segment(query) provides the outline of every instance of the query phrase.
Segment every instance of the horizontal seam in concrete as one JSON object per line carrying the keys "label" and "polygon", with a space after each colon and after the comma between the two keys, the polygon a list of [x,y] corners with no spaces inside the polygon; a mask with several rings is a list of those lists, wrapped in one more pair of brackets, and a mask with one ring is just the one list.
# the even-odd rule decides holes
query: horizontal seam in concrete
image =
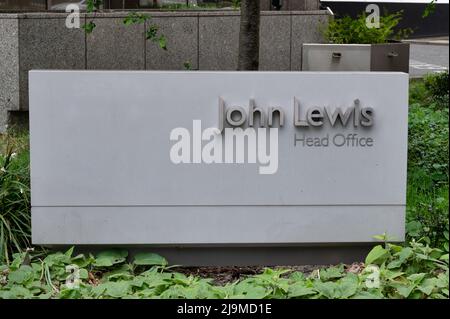
{"label": "horizontal seam in concrete", "polygon": [[[249,242],[237,243],[233,242],[195,243],[190,242],[177,244],[178,243],[125,243],[121,242],[103,243],[97,243],[91,244],[83,242],[80,243],[66,242],[61,243],[45,242],[34,243],[32,244],[49,247],[69,247],[74,246],[83,247],[81,246],[87,247],[91,246],[96,247],[112,247],[116,248],[121,247],[131,247],[135,248],[144,247],[149,247],[154,248],[182,250],[195,248],[200,249],[232,248],[238,250],[242,248],[263,248],[266,250],[270,248],[274,249],[287,248],[313,248],[320,249],[322,244],[328,248],[339,248],[341,245],[346,246],[350,243],[347,241],[341,242],[337,241],[335,242],[304,242],[298,244],[294,242],[270,242],[266,243],[260,242]],[[376,240],[371,241],[366,241],[352,242],[353,245],[374,245],[381,243]],[[389,243],[403,243],[405,240],[390,240]],[[236,266],[236,261],[231,264]],[[212,263],[207,265],[216,265]]]}
{"label": "horizontal seam in concrete", "polygon": [[[229,249],[240,249],[259,248],[263,249],[272,248],[323,248],[325,249],[342,247],[343,248],[352,248],[355,246],[359,247],[367,245],[381,243],[375,239],[370,242],[345,242],[347,241],[339,242],[313,242],[301,243],[288,242],[266,243],[257,242],[251,243],[231,243],[227,244],[221,243],[193,243],[181,244],[183,249],[188,248],[188,249],[209,248],[215,247]],[[178,244],[144,243],[131,244],[115,243],[102,243],[96,244],[78,244],[79,247],[86,246],[106,246],[119,245],[122,247],[131,247],[136,248],[148,246],[166,248],[173,248]],[[393,239],[388,241],[391,243],[403,242],[400,240]],[[52,246],[67,245],[69,244],[48,244]]]}
{"label": "horizontal seam in concrete", "polygon": [[136,208],[143,207],[328,207],[332,206],[341,207],[368,207],[366,206],[375,207],[397,207],[406,206],[406,204],[289,204],[285,205],[277,204],[229,204],[231,205],[223,204],[189,204],[167,205],[141,205],[137,204],[135,205],[32,205],[32,207],[47,208],[64,208],[89,207],[93,208],[114,207],[127,207],[131,208],[138,207]]}

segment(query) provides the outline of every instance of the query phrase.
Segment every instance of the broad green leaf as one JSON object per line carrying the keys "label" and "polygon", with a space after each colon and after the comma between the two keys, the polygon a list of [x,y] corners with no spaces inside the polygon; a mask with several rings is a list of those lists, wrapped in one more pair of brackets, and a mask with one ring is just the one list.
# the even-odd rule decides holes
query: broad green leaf
{"label": "broad green leaf", "polygon": [[146,32],[146,39],[153,41],[157,41],[156,40],[158,29],[159,29],[157,25],[153,24],[152,25],[151,24]]}
{"label": "broad green leaf", "polygon": [[367,291],[361,291],[352,296],[351,299],[383,299],[384,296],[383,295],[380,290],[376,289],[371,289]]}
{"label": "broad green leaf", "polygon": [[102,283],[98,285],[93,287],[91,291],[94,296],[100,296],[106,292],[107,286],[110,283]]}
{"label": "broad green leaf", "polygon": [[137,253],[134,258],[134,264],[139,265],[152,265],[165,266],[168,264],[167,260],[163,257],[157,254],[151,253],[147,253],[143,252],[145,253]]}
{"label": "broad green leaf", "polygon": [[422,224],[418,221],[411,221],[407,223],[405,227],[406,227],[407,234],[412,237],[419,237],[421,233],[422,228],[423,228]]}
{"label": "broad green leaf", "polygon": [[289,298],[295,298],[302,297],[310,295],[316,294],[316,291],[314,289],[306,287],[304,283],[298,282],[289,286],[288,293]]}
{"label": "broad green leaf", "polygon": [[27,289],[21,286],[13,286],[9,291],[9,295],[7,299],[14,299],[21,298],[28,299],[32,297],[32,296],[31,292]]}
{"label": "broad green leaf", "polygon": [[337,291],[338,284],[333,282],[322,282],[318,280],[317,279],[314,283],[314,289],[326,298],[331,299],[339,298],[341,296],[340,295]]}
{"label": "broad green leaf", "polygon": [[401,252],[404,248],[403,246],[397,245],[391,243],[387,243],[388,248],[391,252],[396,253],[397,253]]}
{"label": "broad green leaf", "polygon": [[234,294],[231,298],[235,298],[244,299],[244,298],[251,299],[261,299],[267,296],[268,292],[267,291],[264,287],[253,284],[248,281],[244,280],[236,285],[234,291],[235,289]]}
{"label": "broad green leaf", "polygon": [[437,279],[435,278],[427,278],[417,287],[420,291],[427,295],[430,295],[436,286]]}
{"label": "broad green leaf", "polygon": [[136,292],[136,296],[138,296],[140,298],[148,298],[155,297],[155,289],[141,289],[143,290],[139,290]]}
{"label": "broad green leaf", "polygon": [[429,254],[430,258],[434,259],[438,259],[443,255],[443,251],[440,249],[436,248],[432,248],[429,250]]}
{"label": "broad green leaf", "polygon": [[183,286],[175,285],[173,286],[171,286],[160,294],[160,298],[165,299],[169,299],[174,298],[172,299],[186,298],[184,297],[185,293],[185,290]]}
{"label": "broad green leaf", "polygon": [[96,257],[95,260],[95,266],[100,267],[109,267],[115,264],[121,263],[125,261],[127,256],[128,256],[128,252],[126,250],[120,249],[111,249],[99,253]]}
{"label": "broad green leaf", "polygon": [[348,273],[346,277],[342,278],[339,282],[337,289],[339,292],[340,298],[348,298],[355,294],[358,288],[359,280],[358,282],[358,277],[356,274]]}
{"label": "broad green leaf", "polygon": [[387,258],[389,254],[389,252],[384,248],[381,245],[377,245],[370,251],[366,258],[365,263],[367,265],[371,264],[375,264],[379,265],[383,263]]}
{"label": "broad green leaf", "polygon": [[106,284],[106,293],[110,296],[115,298],[119,298],[123,297],[128,294],[129,291],[131,287],[130,282],[124,281],[120,281],[118,282],[109,282]]}
{"label": "broad green leaf", "polygon": [[397,292],[402,296],[406,298],[408,298],[412,291],[414,290],[415,286],[413,285],[398,285],[396,288]]}
{"label": "broad green leaf", "polygon": [[61,252],[57,252],[46,256],[44,260],[45,264],[49,266],[47,267],[52,267],[56,265],[61,266],[67,265],[71,263],[71,257]]}
{"label": "broad green leaf", "polygon": [[132,274],[132,269],[130,265],[128,264],[120,264],[122,265],[117,265],[113,267],[110,271],[103,273],[103,276],[102,281],[108,280],[112,280],[117,281],[117,279],[125,278],[129,278]]}
{"label": "broad green leaf", "polygon": [[413,282],[413,284],[418,285],[423,279],[426,275],[425,273],[420,273],[416,274],[413,274],[407,277],[407,279]]}
{"label": "broad green leaf", "polygon": [[296,271],[292,273],[289,278],[293,281],[302,281],[306,279],[304,274],[302,272]]}
{"label": "broad green leaf", "polygon": [[337,267],[330,267],[325,269],[321,269],[320,272],[320,276],[321,280],[326,281],[331,279],[335,279],[340,278],[344,276],[344,269],[343,265],[341,265]]}
{"label": "broad green leaf", "polygon": [[52,292],[47,292],[49,293],[40,294],[38,297],[38,299],[50,299],[52,296]]}
{"label": "broad green leaf", "polygon": [[73,246],[67,250],[64,254],[68,257],[72,257],[73,252],[74,250],[74,246]]}
{"label": "broad green leaf", "polygon": [[448,270],[446,273],[442,273],[438,275],[437,279],[435,284],[440,288],[444,288],[449,286],[449,277]]}
{"label": "broad green leaf", "polygon": [[380,241],[384,241],[388,238],[386,238],[386,234],[379,234],[381,235],[376,235],[372,236],[373,238],[378,240]]}
{"label": "broad green leaf", "polygon": [[28,281],[32,280],[34,276],[34,272],[31,266],[23,265],[18,269],[16,270],[11,272],[8,276],[8,280],[10,283],[17,284],[23,284]]}
{"label": "broad green leaf", "polygon": [[192,283],[193,279],[193,277],[189,276],[189,277],[184,274],[180,273],[173,273],[172,276],[172,282],[178,285],[187,286]]}
{"label": "broad green leaf", "polygon": [[394,255],[394,257],[397,259],[392,260],[387,266],[388,270],[389,269],[397,268],[401,266],[413,255],[413,250],[409,247],[405,247],[407,248],[404,248],[399,252]]}
{"label": "broad green leaf", "polygon": [[131,285],[137,287],[142,288],[145,282],[146,282],[146,278],[141,276],[136,276],[138,277],[134,277],[130,282]]}
{"label": "broad green leaf", "polygon": [[106,276],[108,281],[122,281],[120,280],[130,281],[133,279],[133,275],[129,273],[118,273],[114,274]]}
{"label": "broad green leaf", "polygon": [[87,270],[85,269],[79,269],[79,275],[80,279],[85,279],[85,280],[89,278],[89,275]]}
{"label": "broad green leaf", "polygon": [[91,34],[95,28],[96,26],[96,24],[92,21],[90,21],[82,25],[82,30],[83,28],[86,34]]}
{"label": "broad green leaf", "polygon": [[85,268],[94,263],[96,259],[91,256],[86,257],[84,254],[80,254],[76,256],[71,258],[71,263],[76,265],[81,268]]}
{"label": "broad green leaf", "polygon": [[401,271],[396,271],[386,270],[384,272],[384,277],[389,280],[393,280],[405,274]]}
{"label": "broad green leaf", "polygon": [[158,40],[159,45],[161,49],[166,50],[167,50],[167,41],[165,36],[163,35],[161,35]]}
{"label": "broad green leaf", "polygon": [[408,297],[408,299],[422,299],[423,295],[423,294],[420,290],[416,289],[411,292],[411,293]]}
{"label": "broad green leaf", "polygon": [[17,253],[13,254],[13,260],[10,266],[11,271],[12,270],[15,270],[19,268],[22,264],[24,261],[26,254],[25,252],[20,252],[22,253]]}
{"label": "broad green leaf", "polygon": [[62,289],[60,292],[59,298],[62,299],[79,299],[82,297],[80,289]]}

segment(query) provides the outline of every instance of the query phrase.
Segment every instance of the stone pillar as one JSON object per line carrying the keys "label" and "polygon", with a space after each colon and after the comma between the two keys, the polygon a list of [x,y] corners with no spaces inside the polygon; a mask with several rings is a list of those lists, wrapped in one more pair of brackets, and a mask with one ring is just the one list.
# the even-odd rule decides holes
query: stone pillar
{"label": "stone pillar", "polygon": [[0,132],[5,131],[9,116],[8,110],[18,110],[20,101],[19,98],[19,21],[16,15],[11,15],[2,17],[0,13],[0,34],[2,35],[0,39]]}

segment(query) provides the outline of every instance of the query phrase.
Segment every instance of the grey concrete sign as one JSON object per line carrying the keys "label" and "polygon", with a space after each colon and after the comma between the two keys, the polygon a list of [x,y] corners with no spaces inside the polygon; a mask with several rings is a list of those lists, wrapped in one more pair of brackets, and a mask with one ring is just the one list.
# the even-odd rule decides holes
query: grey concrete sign
{"label": "grey concrete sign", "polygon": [[401,241],[404,237],[407,147],[408,75],[403,73],[348,72],[233,72],[86,71],[30,71],[30,102],[32,229],[33,243],[38,244],[292,244],[373,242],[373,235],[385,232]]}

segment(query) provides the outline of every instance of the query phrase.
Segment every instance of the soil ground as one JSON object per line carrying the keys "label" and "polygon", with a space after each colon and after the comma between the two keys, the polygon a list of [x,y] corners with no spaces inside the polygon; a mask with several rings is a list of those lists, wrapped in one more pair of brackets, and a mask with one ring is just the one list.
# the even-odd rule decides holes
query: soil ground
{"label": "soil ground", "polygon": [[[207,266],[209,267],[177,267],[171,268],[171,271],[182,273],[186,275],[191,275],[203,278],[212,278],[214,284],[224,285],[227,283],[231,283],[235,281],[244,279],[249,276],[256,275],[262,273],[266,267],[262,266],[255,266],[239,267],[235,266],[217,267]],[[308,276],[313,272],[323,268],[329,267],[331,265],[303,265],[301,266],[282,266],[270,267],[277,269],[288,269],[291,271],[285,274],[288,275],[293,272],[301,272]],[[344,264],[344,269],[349,272],[359,273],[364,267],[364,263],[354,263],[352,264]]]}

